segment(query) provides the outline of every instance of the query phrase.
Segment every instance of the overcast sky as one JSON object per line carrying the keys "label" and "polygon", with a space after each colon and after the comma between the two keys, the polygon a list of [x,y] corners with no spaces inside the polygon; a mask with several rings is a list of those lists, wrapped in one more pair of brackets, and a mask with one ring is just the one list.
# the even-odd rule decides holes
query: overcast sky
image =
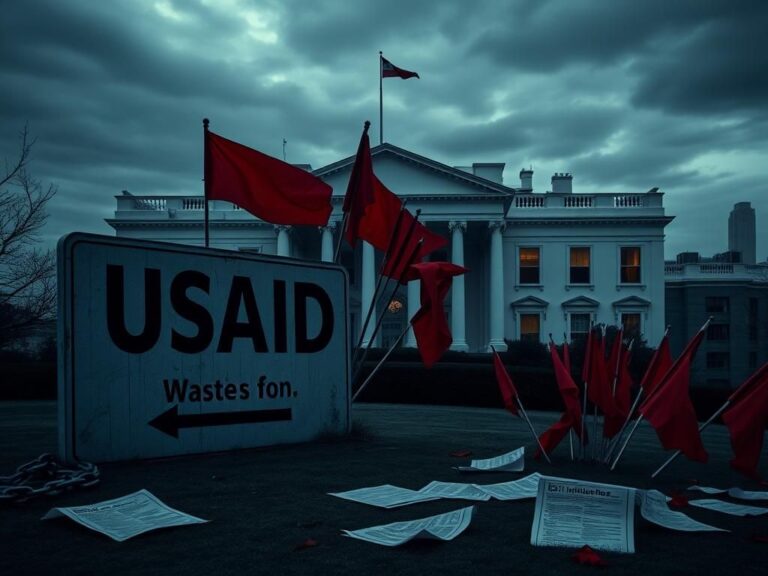
{"label": "overcast sky", "polygon": [[213,131],[280,158],[283,138],[287,139],[287,160],[316,168],[354,154],[364,119],[372,120],[372,143],[378,143],[378,50],[398,66],[420,73],[421,80],[384,80],[385,141],[450,165],[506,161],[505,184],[516,187],[520,168],[533,165],[536,191],[548,190],[552,172],[573,172],[575,192],[643,192],[657,185],[663,192],[667,213],[677,218],[667,228],[666,257],[688,249],[708,255],[727,249],[727,217],[735,202],[750,201],[757,212],[758,261],[768,255],[768,2],[688,0],[599,1],[547,0],[404,1],[298,0],[22,0],[4,3],[0,20],[0,157],[13,158],[25,122],[36,139],[32,169],[36,177],[59,188],[45,233],[48,241],[75,230],[114,234],[103,219],[113,215],[116,194],[125,188],[135,194],[202,194],[202,117],[210,117]]}

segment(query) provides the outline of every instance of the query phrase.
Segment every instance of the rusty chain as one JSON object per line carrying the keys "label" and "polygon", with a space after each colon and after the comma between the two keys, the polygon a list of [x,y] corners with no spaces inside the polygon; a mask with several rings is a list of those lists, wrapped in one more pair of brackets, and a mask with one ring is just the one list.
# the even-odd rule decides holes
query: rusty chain
{"label": "rusty chain", "polygon": [[92,487],[100,482],[100,473],[98,467],[93,464],[85,462],[77,463],[71,468],[66,467],[56,459],[54,455],[46,453],[41,455],[37,458],[18,467],[13,475],[7,476],[0,476],[0,504],[5,502],[18,503],[40,496],[54,496],[71,489]]}

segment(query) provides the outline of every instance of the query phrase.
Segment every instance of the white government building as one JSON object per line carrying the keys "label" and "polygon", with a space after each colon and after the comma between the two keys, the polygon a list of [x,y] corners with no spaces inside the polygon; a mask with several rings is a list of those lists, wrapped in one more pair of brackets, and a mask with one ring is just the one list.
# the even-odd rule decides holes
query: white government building
{"label": "white government building", "polygon": [[[665,215],[661,194],[655,188],[645,193],[573,193],[571,174],[553,174],[550,192],[534,192],[532,170],[520,170],[520,183],[510,187],[501,181],[505,163],[475,163],[470,166],[452,167],[384,142],[371,149],[375,173],[386,186],[405,200],[410,211],[421,210],[420,221],[449,240],[445,249],[432,254],[430,259],[450,261],[470,268],[465,277],[456,277],[445,305],[453,336],[453,350],[487,351],[491,345],[503,351],[506,340],[530,339],[547,342],[550,332],[558,343],[585,334],[591,321],[637,328],[652,347],[657,345],[665,329],[664,288],[664,228],[673,218]],[[327,228],[277,226],[258,219],[226,201],[210,202],[210,245],[214,248],[259,252],[265,254],[330,261],[340,232],[341,208],[355,156],[349,157],[311,172],[333,186],[333,212]],[[117,197],[115,217],[107,220],[118,236],[197,245],[203,245],[203,196],[136,196],[125,192]],[[358,335],[373,291],[381,255],[365,242],[353,250],[344,242],[340,262],[349,270],[351,334]],[[389,302],[382,300],[376,312],[385,315],[376,345],[387,346],[396,338],[419,307],[419,286],[412,281]],[[416,346],[412,330],[403,345]]]}

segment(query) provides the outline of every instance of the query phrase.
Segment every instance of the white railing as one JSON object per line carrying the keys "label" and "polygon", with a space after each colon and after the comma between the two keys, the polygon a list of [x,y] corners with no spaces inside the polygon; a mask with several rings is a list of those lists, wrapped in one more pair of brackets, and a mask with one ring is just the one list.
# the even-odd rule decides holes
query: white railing
{"label": "white railing", "polygon": [[749,281],[768,282],[768,265],[749,265],[719,262],[678,263],[669,262],[664,265],[664,275],[669,277],[711,280],[714,275],[727,276],[731,279]]}
{"label": "white railing", "polygon": [[563,206],[567,208],[591,208],[593,205],[593,196],[575,195],[568,195],[563,197]]}
{"label": "white railing", "polygon": [[541,208],[545,207],[545,196],[538,195],[540,196],[515,196],[515,206],[518,208]]}
{"label": "white railing", "polygon": [[643,197],[639,195],[622,195],[620,196],[614,196],[614,207],[619,208],[626,208],[643,207],[644,205]]}
{"label": "white railing", "polygon": [[205,210],[205,201],[204,197],[191,197],[187,198],[182,198],[182,210]]}
{"label": "white railing", "polygon": [[734,274],[734,265],[730,263],[703,263],[698,266],[702,274]]}
{"label": "white railing", "polygon": [[665,275],[679,275],[685,272],[685,264],[665,264],[665,268],[664,271]]}
{"label": "white railing", "polygon": [[167,205],[166,198],[160,197],[155,198],[135,198],[133,203],[136,210],[165,210]]}

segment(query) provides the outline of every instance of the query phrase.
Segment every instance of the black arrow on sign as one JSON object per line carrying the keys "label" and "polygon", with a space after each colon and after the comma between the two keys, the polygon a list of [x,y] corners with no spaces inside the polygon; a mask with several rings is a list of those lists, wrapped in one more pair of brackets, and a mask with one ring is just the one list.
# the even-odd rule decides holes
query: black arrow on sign
{"label": "black arrow on sign", "polygon": [[258,410],[178,415],[178,404],[174,406],[149,422],[149,425],[170,436],[178,439],[178,429],[183,428],[194,428],[212,426],[221,426],[238,424],[284,421],[292,420],[292,412],[291,408],[283,409]]}

